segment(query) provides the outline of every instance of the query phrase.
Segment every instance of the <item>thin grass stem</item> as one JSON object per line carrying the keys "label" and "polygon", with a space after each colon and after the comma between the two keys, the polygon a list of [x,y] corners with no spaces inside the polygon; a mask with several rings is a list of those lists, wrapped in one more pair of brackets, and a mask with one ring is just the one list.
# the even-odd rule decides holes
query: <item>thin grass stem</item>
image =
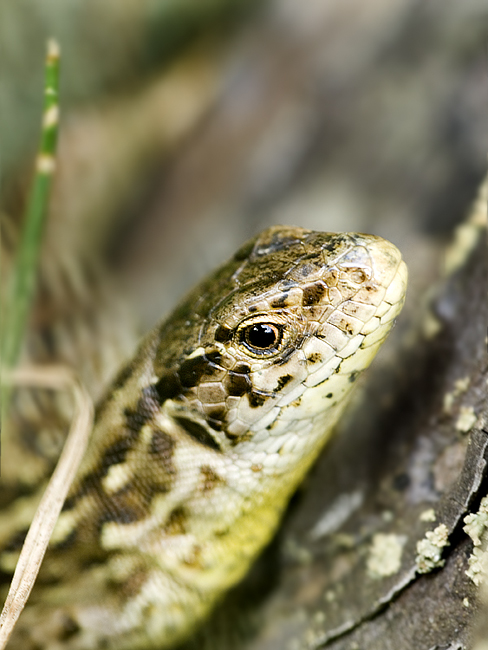
{"label": "thin grass stem", "polygon": [[[3,316],[3,328],[0,339],[0,356],[1,366],[6,370],[12,369],[18,362],[22,348],[30,310],[35,290],[37,269],[43,229],[46,218],[52,179],[56,164],[55,158],[59,118],[58,91],[59,87],[59,46],[55,40],[48,40],[45,72],[44,101],[41,140],[35,166],[35,175],[23,225],[18,249],[14,262],[6,298],[2,306]],[[10,388],[2,389],[1,422],[5,422],[10,398]]]}

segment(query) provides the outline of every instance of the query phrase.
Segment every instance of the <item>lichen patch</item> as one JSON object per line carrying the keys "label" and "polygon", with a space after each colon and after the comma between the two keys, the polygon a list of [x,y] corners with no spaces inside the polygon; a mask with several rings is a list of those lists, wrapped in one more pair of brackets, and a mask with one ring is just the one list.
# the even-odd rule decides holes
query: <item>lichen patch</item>
{"label": "lichen patch", "polygon": [[437,568],[444,566],[445,561],[442,557],[443,549],[450,544],[448,537],[448,529],[445,524],[441,524],[432,531],[427,532],[424,539],[420,540],[417,544],[417,551],[416,564],[417,572],[423,574],[428,573]]}
{"label": "lichen patch", "polygon": [[474,426],[476,424],[477,418],[476,414],[474,410],[471,406],[462,406],[460,409],[458,418],[456,422],[456,429],[462,433],[466,433],[470,431]]}
{"label": "lichen patch", "polygon": [[488,496],[481,499],[480,508],[478,512],[469,514],[464,518],[464,524],[465,522],[464,530],[472,540],[475,546],[481,546],[483,539],[486,535],[486,531],[488,528]]}
{"label": "lichen patch", "polygon": [[476,585],[480,585],[488,573],[488,552],[487,548],[488,542],[488,496],[481,500],[480,507],[477,513],[468,514],[464,519],[465,525],[463,529],[473,541],[474,547],[473,551],[469,558],[469,567],[466,573]]}
{"label": "lichen patch", "polygon": [[399,571],[401,567],[401,561],[403,549],[407,537],[402,535],[378,533],[373,537],[367,560],[367,571],[369,576],[374,579],[379,579],[393,575]]}
{"label": "lichen patch", "polygon": [[435,522],[436,520],[436,516],[435,511],[433,508],[429,508],[421,513],[419,516],[419,520],[423,522]]}
{"label": "lichen patch", "polygon": [[466,572],[466,574],[473,582],[477,586],[479,586],[485,582],[486,577],[488,574],[488,553],[480,548],[476,546],[468,559],[469,567]]}
{"label": "lichen patch", "polygon": [[469,386],[470,380],[470,376],[465,377],[455,381],[453,390],[448,392],[444,395],[443,404],[443,408],[444,412],[450,414],[455,400],[461,395],[466,392]]}

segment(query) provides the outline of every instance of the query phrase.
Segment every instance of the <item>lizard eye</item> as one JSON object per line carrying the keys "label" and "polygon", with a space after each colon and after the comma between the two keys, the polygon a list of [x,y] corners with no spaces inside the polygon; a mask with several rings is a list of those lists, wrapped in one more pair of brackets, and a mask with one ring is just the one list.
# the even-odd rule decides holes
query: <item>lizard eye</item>
{"label": "lizard eye", "polygon": [[285,323],[267,321],[264,314],[259,318],[254,317],[243,322],[236,332],[236,338],[239,345],[245,348],[246,352],[256,357],[267,356],[272,356],[278,353],[282,350],[287,338],[286,333],[287,329]]}
{"label": "lizard eye", "polygon": [[244,319],[234,330],[233,338],[235,343],[247,355],[256,358],[271,358],[283,352],[297,335],[297,325],[295,317],[285,312],[274,311],[270,314],[265,312],[254,314]]}
{"label": "lizard eye", "polygon": [[275,324],[262,322],[250,325],[243,329],[242,336],[242,342],[255,353],[275,351],[278,347],[282,337],[282,328],[278,327]]}

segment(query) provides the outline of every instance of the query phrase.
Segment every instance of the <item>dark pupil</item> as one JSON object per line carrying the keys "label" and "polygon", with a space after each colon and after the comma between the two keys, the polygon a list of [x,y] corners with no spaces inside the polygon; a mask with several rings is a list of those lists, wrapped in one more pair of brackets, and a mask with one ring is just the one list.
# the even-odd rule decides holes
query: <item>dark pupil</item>
{"label": "dark pupil", "polygon": [[278,335],[276,328],[266,324],[260,323],[261,324],[256,324],[249,328],[247,335],[247,340],[250,345],[256,348],[264,350],[272,348],[277,343]]}

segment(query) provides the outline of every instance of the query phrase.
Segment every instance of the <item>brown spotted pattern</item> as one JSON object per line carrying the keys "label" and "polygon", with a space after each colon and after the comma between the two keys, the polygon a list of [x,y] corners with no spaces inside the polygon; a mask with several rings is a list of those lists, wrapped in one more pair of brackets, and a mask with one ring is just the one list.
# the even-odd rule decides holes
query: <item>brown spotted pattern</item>
{"label": "brown spotted pattern", "polygon": [[[395,246],[377,237],[355,234],[319,233],[291,227],[273,227],[244,245],[237,254],[186,297],[173,314],[146,337],[132,363],[120,373],[98,412],[89,450],[66,502],[30,602],[22,616],[11,648],[53,647],[74,650],[103,647],[131,650],[169,647],[185,638],[206,615],[223,592],[242,578],[256,554],[269,541],[294,490],[329,437],[357,377],[368,366],[399,313],[405,293],[406,269]],[[18,531],[4,542],[0,569],[8,574],[19,545]]]}

